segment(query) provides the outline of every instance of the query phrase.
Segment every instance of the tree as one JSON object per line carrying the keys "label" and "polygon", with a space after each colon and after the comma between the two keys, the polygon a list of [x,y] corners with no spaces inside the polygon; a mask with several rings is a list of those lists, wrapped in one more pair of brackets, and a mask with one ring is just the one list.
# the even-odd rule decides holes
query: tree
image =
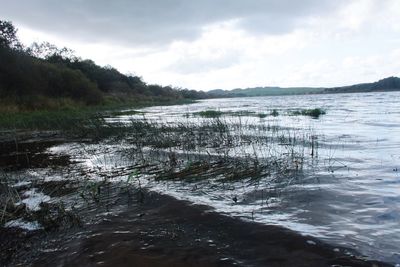
{"label": "tree", "polygon": [[6,21],[0,20],[0,47],[3,48],[9,48],[18,49],[22,47],[16,35],[17,31],[17,30],[14,26],[10,21]]}
{"label": "tree", "polygon": [[58,63],[64,62],[67,61],[71,62],[79,60],[79,59],[76,55],[75,57],[74,51],[70,49],[65,47],[61,48],[59,48],[55,45],[48,42],[43,42],[39,44],[39,43],[34,42],[30,47],[26,49],[27,53],[34,57],[48,60],[49,62]]}

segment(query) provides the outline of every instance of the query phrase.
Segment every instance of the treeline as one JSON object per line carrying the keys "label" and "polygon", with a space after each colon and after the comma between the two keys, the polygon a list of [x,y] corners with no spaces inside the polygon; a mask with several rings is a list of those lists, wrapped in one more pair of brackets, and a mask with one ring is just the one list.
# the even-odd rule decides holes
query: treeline
{"label": "treeline", "polygon": [[95,64],[92,60],[84,60],[74,55],[72,50],[65,48],[59,48],[49,43],[33,44],[28,47],[23,46],[17,37],[17,30],[10,21],[0,21],[0,105],[20,109],[31,109],[54,108],[66,105],[96,105],[114,101],[136,101],[194,99],[207,98],[206,93],[192,90],[185,90],[173,88],[169,86],[163,86],[147,84],[138,76],[126,75],[121,73],[113,67],[107,66],[103,67]]}

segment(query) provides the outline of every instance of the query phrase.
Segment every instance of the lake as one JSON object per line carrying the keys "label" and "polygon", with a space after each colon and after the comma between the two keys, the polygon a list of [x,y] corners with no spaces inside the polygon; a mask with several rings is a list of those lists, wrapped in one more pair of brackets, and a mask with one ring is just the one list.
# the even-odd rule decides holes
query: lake
{"label": "lake", "polygon": [[[217,110],[223,112],[240,112],[269,113],[273,110],[277,110],[280,116],[260,118],[252,116],[242,116],[241,120],[251,124],[272,125],[295,131],[312,132],[318,139],[318,154],[305,172],[304,177],[287,185],[271,199],[263,201],[263,189],[270,186],[267,181],[260,180],[255,184],[251,181],[235,182],[225,189],[205,181],[187,183],[181,182],[148,182],[146,186],[181,199],[211,206],[219,212],[249,220],[253,220],[267,224],[281,225],[305,234],[316,236],[335,244],[351,247],[372,258],[393,262],[400,264],[400,106],[400,92],[385,93],[341,94],[242,98],[205,100],[191,105],[152,107],[143,109],[147,118],[171,123],[182,120],[183,115],[208,110]],[[288,110],[322,108],[327,114],[316,119],[305,116],[290,116]],[[237,196],[238,202],[232,201],[232,196]],[[188,118],[194,120],[199,118]]]}
{"label": "lake", "polygon": [[[113,131],[110,138],[54,142],[44,145],[39,154],[40,163],[37,167],[13,171],[6,174],[16,181],[12,188],[17,188],[22,198],[17,205],[22,203],[32,212],[40,210],[42,202],[55,204],[62,202],[64,207],[77,213],[87,225],[110,220],[119,214],[128,214],[127,219],[122,216],[116,230],[112,223],[95,235],[91,232],[79,233],[77,238],[84,242],[87,237],[130,231],[131,223],[138,220],[130,211],[130,196],[141,195],[143,190],[165,194],[174,198],[210,207],[217,213],[263,224],[286,227],[303,235],[310,235],[339,248],[348,247],[370,258],[400,265],[400,92],[380,93],[307,95],[202,100],[194,104],[150,107],[139,110],[124,110],[115,114],[111,113],[105,118],[106,126],[101,131]],[[27,222],[23,217],[6,223],[9,227],[18,226],[28,230],[42,229],[39,222]],[[51,242],[43,253],[47,263],[55,258]],[[125,197],[128,191],[128,205],[122,205],[121,196]],[[310,116],[315,108],[322,114]],[[81,247],[77,246],[75,251],[67,253],[78,253]],[[210,245],[206,239],[205,247]],[[63,183],[69,179],[72,183]]]}

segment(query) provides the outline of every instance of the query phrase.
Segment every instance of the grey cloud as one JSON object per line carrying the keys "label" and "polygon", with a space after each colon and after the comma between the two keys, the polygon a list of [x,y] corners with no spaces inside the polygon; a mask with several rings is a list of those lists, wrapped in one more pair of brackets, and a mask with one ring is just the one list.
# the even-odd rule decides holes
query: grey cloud
{"label": "grey cloud", "polygon": [[150,0],[72,0],[66,1],[44,0],[20,0],[3,3],[0,12],[1,19],[9,19],[20,25],[58,35],[85,41],[102,41],[130,45],[158,45],[167,44],[174,40],[192,40],[199,36],[203,26],[213,23],[236,19],[240,19],[239,27],[256,34],[281,34],[292,30],[301,25],[302,20],[315,15],[320,16],[330,12],[342,4],[346,0],[304,0],[300,1],[286,0]]}
{"label": "grey cloud", "polygon": [[182,57],[166,68],[167,70],[182,74],[188,74],[201,73],[216,70],[228,68],[240,63],[242,59],[239,51],[232,51],[230,52],[215,58],[200,58],[194,55],[190,56],[186,56]]}

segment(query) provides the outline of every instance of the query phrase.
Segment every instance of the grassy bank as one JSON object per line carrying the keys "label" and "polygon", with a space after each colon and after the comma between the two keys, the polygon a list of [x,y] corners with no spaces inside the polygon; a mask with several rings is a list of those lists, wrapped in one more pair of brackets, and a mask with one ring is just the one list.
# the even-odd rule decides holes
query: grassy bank
{"label": "grassy bank", "polygon": [[51,130],[74,131],[81,130],[85,125],[102,123],[102,118],[107,114],[113,114],[117,113],[122,109],[137,109],[150,106],[161,105],[173,105],[193,103],[196,101],[188,99],[156,99],[142,101],[130,100],[122,102],[114,101],[108,101],[102,105],[88,106],[76,104],[72,105],[65,105],[58,108],[51,108],[32,110],[23,110],[16,108],[11,108],[10,104],[7,109],[2,109],[0,113],[0,130]]}

